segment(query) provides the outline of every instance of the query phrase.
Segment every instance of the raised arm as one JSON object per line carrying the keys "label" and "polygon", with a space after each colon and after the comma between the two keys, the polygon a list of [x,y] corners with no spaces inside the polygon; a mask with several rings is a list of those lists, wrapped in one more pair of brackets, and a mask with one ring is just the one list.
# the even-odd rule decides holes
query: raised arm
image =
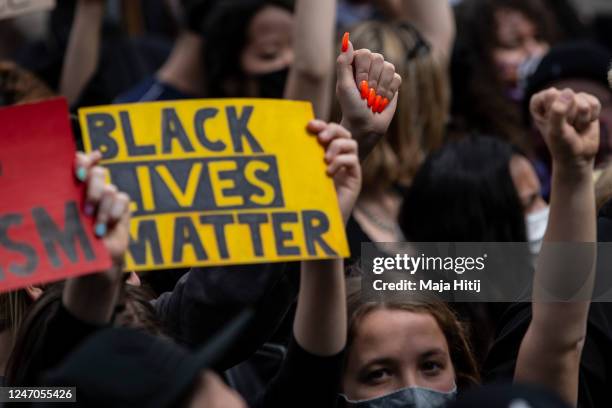
{"label": "raised arm", "polygon": [[336,66],[337,73],[336,94],[340,104],[342,113],[342,126],[349,130],[358,142],[360,161],[364,160],[387,131],[395,113],[398,101],[398,90],[402,81],[401,76],[395,72],[395,67],[390,63],[385,61],[383,55],[374,53],[367,49],[354,50],[352,43],[347,40],[347,48],[337,57]]}
{"label": "raised arm", "polygon": [[[294,324],[294,336],[298,344],[309,353],[321,356],[329,356],[337,354],[344,349],[346,343],[347,319],[343,259],[333,259],[335,260],[303,261],[301,267],[300,288]],[[319,142],[326,147],[325,161],[328,165],[327,172],[329,176],[333,177],[344,222],[349,218],[361,188],[361,171],[357,151],[357,144],[348,131],[341,126],[316,120],[309,124],[308,130],[318,135]]]}
{"label": "raised arm", "polygon": [[72,27],[67,48],[64,59],[60,83],[60,93],[66,97],[70,106],[76,103],[87,85],[96,72],[99,61],[101,41],[101,30],[105,7],[105,0],[79,0],[77,3]]}
{"label": "raised arm", "polygon": [[[549,89],[534,96],[531,102],[532,116],[545,139],[553,159],[552,187],[549,224],[545,236],[543,249],[538,259],[534,281],[532,321],[520,347],[514,381],[539,383],[555,391],[572,406],[577,404],[579,365],[586,332],[588,314],[595,272],[596,212],[592,175],[594,159],[599,143],[599,116],[601,107],[597,99],[587,94],[575,94],[570,90]],[[570,298],[574,295],[574,300],[569,302],[550,302],[550,295]],[[561,249],[553,243],[574,244],[573,248]]]}
{"label": "raised arm", "polygon": [[316,118],[327,119],[330,113],[332,97],[333,65],[333,44],[336,10],[336,0],[296,0],[295,17],[296,21],[293,38],[293,45],[295,56],[285,88],[284,96],[288,99],[310,101],[313,105]]}
{"label": "raised arm", "polygon": [[[273,408],[290,407],[327,407],[336,406],[343,363],[343,352],[346,345],[347,327],[346,302],[343,259],[307,261],[301,262],[300,286],[293,328],[293,340],[290,344],[287,356],[278,374],[254,406],[263,406]],[[342,215],[345,223],[349,218],[361,188],[361,170],[357,153],[357,145],[347,130],[336,124],[328,124],[318,119],[308,123],[308,129],[311,133],[316,134],[319,141],[326,149],[325,160],[327,164],[327,174],[333,178]]]}
{"label": "raised arm", "polygon": [[95,166],[102,156],[97,152],[90,155],[78,154],[76,164],[76,173],[78,178],[87,183],[87,202],[85,211],[96,215],[96,233],[104,242],[113,258],[113,268],[107,271],[70,279],[66,283],[62,297],[62,301],[65,307],[74,317],[88,324],[101,325],[109,323],[113,314],[121,286],[121,280],[124,262],[124,255],[127,249],[129,241],[129,223],[130,219],[129,204],[129,197],[124,193],[117,192],[116,187],[105,182],[105,169]]}
{"label": "raised arm", "polygon": [[408,22],[415,26],[431,46],[435,53],[446,60],[450,58],[455,38],[456,30],[454,15],[449,0],[378,0],[385,3],[389,3],[391,7],[394,6],[400,10],[400,19]]}

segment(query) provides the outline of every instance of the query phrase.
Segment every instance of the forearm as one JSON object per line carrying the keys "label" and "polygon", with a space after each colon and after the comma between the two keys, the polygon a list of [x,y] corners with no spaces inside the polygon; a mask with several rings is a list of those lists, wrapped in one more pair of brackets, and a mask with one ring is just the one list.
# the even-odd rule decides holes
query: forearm
{"label": "forearm", "polygon": [[[592,182],[592,165],[578,169],[569,169],[553,164],[552,192],[549,224],[545,237],[545,244],[538,260],[534,285],[533,318],[520,350],[515,380],[537,382],[554,390],[570,404],[575,404],[577,399],[578,373],[582,348],[586,334],[587,322],[595,270],[595,258],[596,224],[594,190]],[[551,302],[543,299],[550,295],[570,299],[573,295],[574,301]],[[573,247],[559,247],[554,244],[567,245],[574,243]]]}
{"label": "forearm", "polygon": [[70,279],[67,281],[63,292],[62,301],[66,309],[75,317],[85,323],[97,325],[102,325],[110,322],[114,313],[122,283],[122,267],[118,266],[114,266],[111,270],[104,272]]}
{"label": "forearm", "polygon": [[342,260],[334,260],[308,261],[302,262],[300,285],[297,308],[294,323],[294,336],[298,344],[309,353],[321,356],[332,356],[343,350],[346,344],[346,303],[345,286]]}
{"label": "forearm", "polygon": [[72,28],[64,60],[60,84],[60,93],[66,97],[70,105],[76,103],[82,92],[95,73],[98,65],[99,60],[101,37],[101,30],[104,14],[105,2],[96,0],[80,0],[77,4]]}
{"label": "forearm", "polygon": [[401,19],[410,23],[415,26],[418,30],[430,44],[436,54],[446,59],[450,57],[451,52],[455,38],[456,30],[454,15],[449,0],[401,0]]}
{"label": "forearm", "polygon": [[325,119],[329,113],[332,96],[334,31],[336,10],[336,0],[297,0],[296,5],[296,18],[293,45],[295,55],[286,86],[285,95],[286,99],[301,100],[307,100],[313,103],[314,110],[317,118]]}
{"label": "forearm", "polygon": [[[592,165],[578,169],[569,169],[553,164],[553,172],[549,223],[544,240],[544,251],[538,261],[534,290],[533,321],[543,326],[542,333],[551,337],[550,341],[556,343],[562,348],[575,344],[583,339],[586,331],[586,322],[593,286],[595,270],[596,215],[594,187],[592,180]],[[537,302],[538,299],[550,294],[550,287],[554,290],[553,295],[582,300],[580,301],[557,303]],[[558,246],[547,248],[547,243],[559,243],[564,246],[568,246],[566,251]],[[548,330],[554,327],[563,327],[561,334]]]}
{"label": "forearm", "polygon": [[366,126],[362,126],[358,124],[351,123],[343,117],[340,123],[340,125],[347,129],[351,134],[353,138],[359,142],[359,157],[360,163],[364,162],[380,140],[385,136],[381,134],[368,130]]}

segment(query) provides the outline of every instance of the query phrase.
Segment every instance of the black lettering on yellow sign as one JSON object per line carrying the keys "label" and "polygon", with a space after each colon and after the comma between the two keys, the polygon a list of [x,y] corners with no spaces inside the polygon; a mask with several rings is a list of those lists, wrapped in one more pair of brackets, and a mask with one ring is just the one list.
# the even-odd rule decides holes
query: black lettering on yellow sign
{"label": "black lettering on yellow sign", "polygon": [[133,216],[156,214],[201,211],[211,211],[233,209],[282,208],[284,203],[275,156],[242,156],[232,157],[119,163],[107,165],[112,181],[120,190],[128,193],[133,201]]}
{"label": "black lettering on yellow sign", "polygon": [[[205,261],[214,256],[221,260],[229,260],[232,254],[228,245],[232,232],[229,228],[239,225],[247,225],[250,233],[239,238],[249,242],[253,251],[252,255],[257,258],[268,257],[294,257],[302,255],[315,256],[320,252],[327,256],[337,256],[336,252],[323,237],[330,227],[329,220],[323,212],[316,210],[304,210],[299,212],[248,213],[235,214],[229,213],[192,216],[181,216],[174,218],[172,231],[160,231],[155,220],[148,219],[137,221],[138,225],[136,235],[132,237],[129,249],[136,265],[148,264],[161,265],[180,262],[186,248],[192,250],[198,261]],[[272,228],[274,243],[274,253],[266,253],[262,244],[262,235],[261,230],[264,226]],[[172,259],[165,259],[160,243],[160,233],[167,239],[170,232],[172,236]],[[212,227],[214,240],[204,241],[201,236],[210,236],[202,230]],[[298,242],[304,242],[304,249],[300,246]],[[295,231],[299,231],[300,236],[296,236]]]}
{"label": "black lettering on yellow sign", "polygon": [[123,110],[119,112],[119,123],[117,123],[114,116],[108,113],[89,113],[85,115],[86,124],[91,143],[92,150],[101,150],[104,160],[111,160],[119,154],[119,146],[117,139],[120,130],[124,137],[124,141],[129,157],[153,156],[163,154],[169,155],[181,152],[195,152],[193,141],[189,138],[186,126],[190,126],[196,136],[197,141],[203,148],[217,153],[230,151],[235,153],[244,153],[246,145],[251,153],[260,153],[264,150],[249,129],[248,124],[254,110],[253,106],[244,106],[239,114],[235,106],[229,106],[224,109],[228,130],[232,143],[231,151],[226,144],[217,138],[211,138],[206,132],[205,127],[207,120],[217,120],[218,109],[204,108],[195,112],[192,123],[186,124],[181,121],[174,108],[163,108],[161,114],[160,132],[161,138],[161,151],[153,144],[137,144],[134,134],[129,112]]}
{"label": "black lettering on yellow sign", "polygon": [[306,125],[312,118],[312,109],[306,102],[250,100],[197,100],[119,105],[81,109],[79,113],[86,149],[102,151],[104,165],[109,171],[110,181],[131,197],[132,220],[130,228],[131,238],[126,263],[132,270],[163,269],[170,267],[328,258],[348,255],[348,248],[332,182],[325,173],[322,147],[306,130]]}

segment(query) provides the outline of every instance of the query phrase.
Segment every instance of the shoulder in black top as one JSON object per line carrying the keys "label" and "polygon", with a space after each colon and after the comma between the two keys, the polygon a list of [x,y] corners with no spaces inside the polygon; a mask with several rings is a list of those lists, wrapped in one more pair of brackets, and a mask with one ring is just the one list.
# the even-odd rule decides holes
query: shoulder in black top
{"label": "shoulder in black top", "polygon": [[[609,393],[612,388],[612,303],[592,303],[589,314],[587,333],[580,366],[578,408],[595,408],[612,406],[612,398]],[[486,360],[483,376],[487,381],[496,380],[512,380],[520,344],[531,320],[531,303],[518,303],[509,307],[501,319],[499,325],[496,340]],[[611,201],[601,210],[597,225],[599,242],[612,242],[612,212],[607,210],[612,207]]]}

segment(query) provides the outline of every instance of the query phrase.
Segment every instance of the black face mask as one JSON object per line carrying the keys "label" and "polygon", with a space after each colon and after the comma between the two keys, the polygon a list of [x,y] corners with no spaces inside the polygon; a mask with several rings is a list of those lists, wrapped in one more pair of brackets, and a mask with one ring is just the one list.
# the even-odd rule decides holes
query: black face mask
{"label": "black face mask", "polygon": [[257,83],[258,93],[258,97],[265,98],[274,98],[279,99],[283,98],[285,86],[290,68],[287,67],[282,69],[264,74],[252,76],[253,80]]}

